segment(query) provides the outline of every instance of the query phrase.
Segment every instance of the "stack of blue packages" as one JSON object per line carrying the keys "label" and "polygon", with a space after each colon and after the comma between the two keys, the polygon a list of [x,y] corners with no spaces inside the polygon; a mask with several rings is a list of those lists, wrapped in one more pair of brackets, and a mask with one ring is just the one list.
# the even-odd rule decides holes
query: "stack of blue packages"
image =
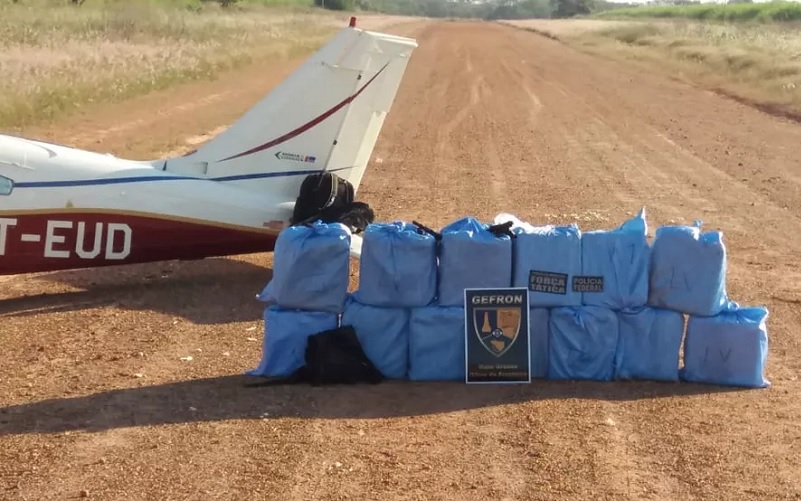
{"label": "stack of blue packages", "polygon": [[582,294],[572,290],[572,279],[582,275],[581,232],[576,224],[561,226],[548,225],[536,227],[526,223],[522,223],[513,216],[504,215],[496,216],[495,223],[510,221],[515,223],[512,229],[516,237],[514,241],[513,272],[513,287],[528,287],[530,306],[546,307],[563,306],[581,306]]}
{"label": "stack of blue packages", "polygon": [[618,229],[610,231],[604,230],[589,231],[582,234],[582,276],[576,285],[583,295],[582,301],[584,305],[605,307],[616,311],[641,307],[647,304],[649,293],[649,277],[650,249],[647,239],[647,227],[644,208],[635,217],[623,223]]}
{"label": "stack of blue packages", "polygon": [[277,239],[274,251],[274,265],[273,278],[256,298],[269,304],[264,313],[264,334],[262,358],[258,368],[247,373],[254,376],[285,377],[304,365],[307,340],[312,335],[338,327],[340,314],[344,308],[348,293],[349,279],[351,233],[348,227],[339,223],[325,223],[318,221],[308,225],[292,226],[282,231]]}
{"label": "stack of blue packages", "polygon": [[465,381],[465,308],[461,307],[430,306],[419,308],[412,308],[409,326],[409,379],[415,381]]}
{"label": "stack of blue packages", "polygon": [[614,362],[619,334],[619,323],[616,313],[606,308],[591,306],[582,307],[558,307],[550,310],[550,339],[548,369],[548,379],[611,381],[614,377]]}
{"label": "stack of blue packages", "polygon": [[284,308],[340,313],[347,297],[349,284],[351,232],[347,226],[339,223],[323,223],[319,221],[309,225],[291,226],[280,233],[275,244],[273,277],[258,297],[262,301],[280,306]]}
{"label": "stack of blue packages", "polygon": [[693,226],[665,226],[657,229],[651,253],[649,305],[654,307],[668,309],[698,316],[715,316],[727,307],[728,299],[726,292],[726,251],[720,231],[701,233],[699,221]]}
{"label": "stack of blue packages", "polygon": [[409,308],[427,306],[435,300],[437,292],[437,274],[438,242],[436,236],[414,224],[396,221],[392,223],[373,223],[368,225],[364,232],[360,265],[359,289],[355,293],[356,299],[363,304],[375,306],[395,308]]}
{"label": "stack of blue packages", "polygon": [[512,262],[513,250],[511,237],[507,234],[496,231],[496,227],[481,223],[473,217],[465,217],[445,226],[441,232],[442,237],[440,245],[439,264],[439,278],[437,303],[441,306],[464,306],[464,290],[470,288],[509,288],[512,283]]}
{"label": "stack of blue packages", "polygon": [[255,370],[248,371],[246,375],[266,377],[288,377],[296,370],[305,365],[305,352],[308,338],[317,333],[338,327],[338,314],[328,312],[285,309],[278,306],[269,306],[264,313],[265,324],[262,355],[261,362]]}
{"label": "stack of blue packages", "polygon": [[768,355],[768,337],[766,323],[769,311],[764,307],[740,307],[737,303],[729,302],[725,310],[714,317],[690,316],[688,321],[684,356],[685,362],[680,374],[682,380],[690,382],[756,388],[767,388],[771,383],[763,376]]}
{"label": "stack of blue packages", "polygon": [[679,362],[681,345],[684,333],[684,315],[679,312],[645,307],[618,313],[619,327],[619,338],[615,360],[615,379],[634,379],[678,382],[679,378]]}
{"label": "stack of blue packages", "polygon": [[352,294],[347,300],[341,320],[341,326],[349,325],[353,327],[366,356],[387,379],[403,379],[407,377],[409,361],[409,322],[410,310],[405,308],[391,308],[371,306],[362,304]]}
{"label": "stack of blue packages", "polygon": [[[465,289],[496,289],[525,286],[529,292],[529,330],[532,379],[685,381],[760,388],[771,385],[764,375],[768,346],[766,321],[769,313],[765,307],[742,308],[729,300],[726,291],[726,251],[720,231],[702,233],[699,225],[658,227],[652,247],[648,245],[645,209],[613,230],[581,232],[577,225],[535,227],[505,213],[496,216],[494,227],[467,216],[444,227],[441,235],[418,224],[401,222],[369,224],[364,232],[358,291],[348,295],[351,235],[346,225],[317,223],[284,229],[276,243],[274,276],[258,297],[271,305],[264,311],[265,331],[261,364],[248,375],[286,377],[304,365],[308,336],[344,325],[352,325],[368,358],[386,378],[419,381],[465,381]],[[684,368],[678,367],[684,341]],[[685,338],[685,314],[690,316]]]}

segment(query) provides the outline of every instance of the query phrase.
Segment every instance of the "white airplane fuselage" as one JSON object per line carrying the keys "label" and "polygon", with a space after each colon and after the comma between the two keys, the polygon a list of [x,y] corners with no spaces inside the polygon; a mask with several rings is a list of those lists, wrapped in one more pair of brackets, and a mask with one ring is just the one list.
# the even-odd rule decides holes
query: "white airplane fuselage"
{"label": "white airplane fuselage", "polygon": [[[0,274],[23,273],[172,259],[192,259],[272,250],[279,230],[288,222],[293,207],[252,190],[254,179],[201,179],[159,170],[147,162],[137,162],[41,142],[0,135],[0,195],[3,199],[0,214]],[[301,176],[314,171],[294,171],[286,174]],[[250,183],[249,190],[237,186],[243,183]]]}
{"label": "white airplane fuselage", "polygon": [[[357,29],[353,18],[350,24],[225,131],[186,155],[150,161],[135,161],[35,140],[0,134],[0,275],[4,275],[180,259],[189,259],[272,251],[279,233],[290,221],[302,181],[309,175],[325,171],[336,174],[358,189],[386,116],[394,100],[416,42],[412,39]],[[360,240],[354,236],[352,251],[357,256]]]}

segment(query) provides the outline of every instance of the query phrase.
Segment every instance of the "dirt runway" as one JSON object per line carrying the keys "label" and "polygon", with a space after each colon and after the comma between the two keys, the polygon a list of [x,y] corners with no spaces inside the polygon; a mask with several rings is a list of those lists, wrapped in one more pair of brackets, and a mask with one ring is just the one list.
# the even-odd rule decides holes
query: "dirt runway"
{"label": "dirt runway", "polygon": [[[2,359],[0,366],[0,500],[41,500],[78,498],[134,500],[267,499],[480,500],[577,499],[801,499],[801,335],[801,127],[663,76],[577,52],[552,40],[506,26],[485,23],[421,22],[387,30],[416,37],[419,43],[359,194],[376,209],[379,220],[416,219],[436,227],[468,214],[487,219],[504,210],[538,223],[577,221],[583,229],[611,228],[645,205],[651,227],[702,219],[709,228],[722,228],[729,253],[728,291],[738,303],[769,307],[769,390],[750,391],[689,384],[536,382],[528,386],[468,387],[462,384],[396,383],[338,389],[297,387],[243,388],[241,374],[259,363],[262,307],[252,298],[270,278],[270,255],[69,272],[4,279],[0,299]],[[297,65],[299,61],[246,70],[213,82],[192,84],[86,114],[51,129],[28,130],[28,134],[141,159],[184,148],[237,117]]]}

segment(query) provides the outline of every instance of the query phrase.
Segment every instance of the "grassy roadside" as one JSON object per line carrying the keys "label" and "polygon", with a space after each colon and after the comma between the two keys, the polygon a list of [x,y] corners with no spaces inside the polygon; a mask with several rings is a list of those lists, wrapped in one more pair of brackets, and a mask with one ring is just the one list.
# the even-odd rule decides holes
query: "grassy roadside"
{"label": "grassy roadside", "polygon": [[640,63],[650,70],[657,69],[677,78],[714,90],[774,114],[801,120],[801,30],[796,23],[773,23],[765,24],[743,23],[712,23],[688,20],[630,21],[574,20],[570,21],[526,21],[508,23],[556,38],[579,49],[596,54]]}
{"label": "grassy roadside", "polygon": [[260,58],[289,56],[310,53],[326,41],[339,27],[336,14],[305,7],[305,1],[279,0],[248,3],[225,9],[214,3],[159,1],[102,2],[98,0],[88,0],[80,7],[43,0],[22,0],[18,4],[0,3],[0,108],[0,129],[14,130],[26,125],[52,120],[93,102],[113,102],[189,80],[213,78],[216,74]]}
{"label": "grassy roadside", "polygon": [[735,22],[752,21],[768,23],[776,22],[801,21],[801,2],[773,1],[764,3],[744,4],[708,4],[673,6],[652,6],[632,8],[616,9],[598,13],[593,17],[602,18],[645,18],[649,19],[668,18],[682,18],[706,21],[730,21]]}

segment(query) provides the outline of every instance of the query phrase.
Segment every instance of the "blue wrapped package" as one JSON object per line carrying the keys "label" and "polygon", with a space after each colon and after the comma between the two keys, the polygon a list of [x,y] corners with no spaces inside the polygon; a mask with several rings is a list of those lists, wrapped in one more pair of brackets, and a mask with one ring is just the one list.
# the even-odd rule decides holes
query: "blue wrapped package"
{"label": "blue wrapped package", "polygon": [[589,231],[582,234],[582,277],[574,280],[574,290],[582,291],[583,305],[606,307],[617,311],[641,307],[648,304],[650,249],[647,239],[647,227],[644,208],[636,216],[626,221],[618,229],[610,231],[604,230]]}
{"label": "blue wrapped package", "polygon": [[411,310],[409,327],[409,379],[416,381],[465,381],[465,311],[463,307],[428,306]]}
{"label": "blue wrapped package", "polygon": [[340,313],[347,297],[350,275],[350,255],[351,233],[348,227],[339,223],[323,223],[319,221],[309,225],[292,226],[283,230],[279,235],[275,244],[274,255],[273,277],[258,296],[259,300],[289,309],[300,309]]}
{"label": "blue wrapped package", "polygon": [[614,360],[618,342],[619,326],[617,315],[610,309],[592,306],[552,308],[550,314],[550,339],[548,369],[548,379],[556,379],[610,381],[614,378]]}
{"label": "blue wrapped package", "polygon": [[409,336],[409,310],[404,308],[392,308],[378,307],[361,304],[351,295],[347,300],[341,320],[341,326],[352,325],[365,353],[365,354],[382,374],[388,379],[406,379],[408,370]]}
{"label": "blue wrapped package", "polygon": [[615,360],[615,379],[633,379],[678,382],[679,378],[679,361],[681,345],[684,333],[684,314],[675,311],[643,307],[639,309],[618,313],[619,327],[619,338]]}
{"label": "blue wrapped package", "polygon": [[512,285],[512,238],[508,235],[491,231],[490,225],[481,223],[473,217],[464,217],[442,228],[439,256],[439,278],[437,303],[442,306],[464,306],[464,289],[469,288],[506,288]]}
{"label": "blue wrapped package", "polygon": [[435,300],[437,292],[437,260],[438,250],[436,237],[413,224],[398,221],[390,223],[370,223],[364,231],[360,264],[359,287],[355,294],[359,302],[366,305],[398,308],[426,306]]}
{"label": "blue wrapped package", "polygon": [[326,312],[285,309],[274,305],[265,309],[264,316],[265,325],[262,358],[260,364],[256,369],[246,372],[247,375],[269,377],[285,377],[290,375],[305,364],[305,352],[308,338],[320,332],[338,327],[339,321],[338,314]]}
{"label": "blue wrapped package", "polygon": [[536,227],[521,221],[515,217],[507,214],[499,214],[495,219],[496,224],[510,221],[514,223],[512,230],[515,234],[513,256],[513,287],[529,287],[529,306],[580,306],[582,302],[582,293],[572,291],[571,283],[574,277],[582,275],[581,256],[581,232],[577,225],[558,226],[550,225]]}
{"label": "blue wrapped package", "polygon": [[679,373],[683,381],[730,386],[754,388],[766,388],[772,384],[763,376],[768,354],[768,343],[767,324],[768,310],[764,307],[750,307],[742,308],[735,303],[729,303],[726,310],[713,317],[689,316],[684,353],[684,366]]}
{"label": "blue wrapped package", "polygon": [[654,307],[668,309],[699,316],[715,316],[726,308],[728,301],[726,290],[726,250],[722,238],[722,233],[718,231],[701,233],[700,222],[692,226],[665,226],[657,229],[651,253],[649,300],[648,304]]}
{"label": "blue wrapped package", "polygon": [[549,325],[550,313],[548,309],[544,308],[530,308],[529,313],[530,343],[531,360],[530,367],[532,379],[540,379],[547,378],[548,374],[549,344]]}

